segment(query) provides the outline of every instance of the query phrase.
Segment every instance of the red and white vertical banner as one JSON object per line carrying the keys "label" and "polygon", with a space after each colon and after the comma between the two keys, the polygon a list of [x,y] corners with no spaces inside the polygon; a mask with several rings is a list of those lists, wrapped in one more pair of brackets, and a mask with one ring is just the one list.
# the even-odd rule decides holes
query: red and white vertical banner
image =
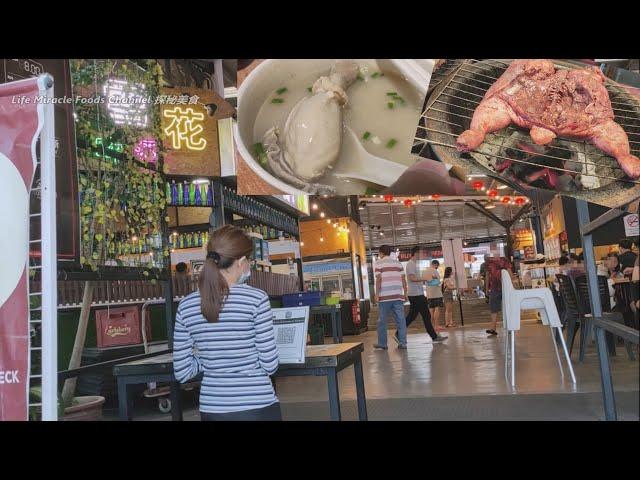
{"label": "red and white vertical banner", "polygon": [[40,77],[0,85],[0,264],[2,268],[0,275],[0,420],[28,420],[29,362],[29,284],[28,272],[30,191],[36,167],[36,143],[43,124],[44,106],[42,100],[45,90]]}

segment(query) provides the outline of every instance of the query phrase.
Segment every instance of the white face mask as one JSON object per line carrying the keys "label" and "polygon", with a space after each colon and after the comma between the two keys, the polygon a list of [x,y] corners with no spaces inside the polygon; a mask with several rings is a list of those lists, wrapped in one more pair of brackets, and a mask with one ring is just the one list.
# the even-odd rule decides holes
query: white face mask
{"label": "white face mask", "polygon": [[[242,272],[237,281],[239,284],[243,284],[246,283],[249,279],[251,275],[251,269],[249,268],[246,270],[248,271]],[[248,264],[248,260],[245,259],[247,264]]]}

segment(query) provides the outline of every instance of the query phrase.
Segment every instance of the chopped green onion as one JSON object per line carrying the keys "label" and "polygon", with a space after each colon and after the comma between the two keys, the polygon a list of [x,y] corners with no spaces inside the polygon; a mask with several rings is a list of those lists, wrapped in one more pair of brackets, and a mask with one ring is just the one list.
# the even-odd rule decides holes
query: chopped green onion
{"label": "chopped green onion", "polygon": [[267,167],[268,163],[267,153],[266,152],[262,143],[257,143],[253,145],[253,151],[259,162],[261,166],[266,167]]}
{"label": "chopped green onion", "polygon": [[393,109],[394,108],[394,104],[393,102],[389,102],[388,101],[387,106],[389,109]]}
{"label": "chopped green onion", "polygon": [[398,96],[397,92],[387,92],[386,95],[389,96],[395,97]]}
{"label": "chopped green onion", "polygon": [[312,92],[312,87],[307,87],[308,92]]}
{"label": "chopped green onion", "polygon": [[403,104],[405,104],[406,103],[404,99],[401,97],[397,95],[393,98],[394,101],[398,101]]}
{"label": "chopped green onion", "polygon": [[364,81],[364,78],[362,74],[360,73],[362,72],[358,72],[356,79],[360,81]]}
{"label": "chopped green onion", "polygon": [[371,134],[369,131],[366,131],[363,135],[363,140],[368,140],[370,138]]}
{"label": "chopped green onion", "polygon": [[388,148],[392,148],[396,145],[397,141],[396,139],[391,139],[387,142],[386,147]]}
{"label": "chopped green onion", "polygon": [[276,104],[280,104],[284,103],[284,99],[279,98],[275,98],[271,100],[271,103]]}
{"label": "chopped green onion", "polygon": [[371,76],[371,78],[376,78],[380,76],[381,76],[380,72],[374,72]]}
{"label": "chopped green onion", "polygon": [[259,142],[253,145],[253,151],[256,156],[266,153],[266,152],[262,143]]}
{"label": "chopped green onion", "polygon": [[289,90],[285,87],[283,87],[277,90],[276,89],[276,93],[279,95],[282,95],[284,93],[288,91]]}

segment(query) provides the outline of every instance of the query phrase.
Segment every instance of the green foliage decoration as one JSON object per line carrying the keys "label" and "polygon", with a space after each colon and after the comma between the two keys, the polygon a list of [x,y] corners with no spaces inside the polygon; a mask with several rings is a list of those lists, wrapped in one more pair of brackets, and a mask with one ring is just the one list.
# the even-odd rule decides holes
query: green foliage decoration
{"label": "green foliage decoration", "polygon": [[[70,61],[75,99],[74,111],[76,130],[79,180],[81,233],[81,264],[95,272],[104,266],[128,266],[140,268],[146,278],[157,278],[158,273],[169,265],[169,253],[164,225],[167,203],[162,172],[162,135],[159,105],[152,101],[158,96],[162,78],[162,70],[155,60],[80,59]],[[130,122],[116,124],[108,108],[108,98],[104,89],[110,79],[127,81],[122,90],[127,94],[139,94],[152,100],[146,106],[146,126]],[[142,163],[132,153],[140,138],[155,138],[159,156],[155,165]]]}

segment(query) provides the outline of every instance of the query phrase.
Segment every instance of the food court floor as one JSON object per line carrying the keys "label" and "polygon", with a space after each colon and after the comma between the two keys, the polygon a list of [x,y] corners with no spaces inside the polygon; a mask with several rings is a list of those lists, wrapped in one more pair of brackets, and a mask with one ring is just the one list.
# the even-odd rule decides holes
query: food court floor
{"label": "food court floor", "polygon": [[[375,331],[369,331],[357,336],[345,337],[344,342],[364,342],[363,363],[369,420],[603,420],[599,367],[594,344],[589,346],[584,363],[578,364],[578,343],[574,346],[573,361],[578,386],[572,386],[565,368],[565,378],[560,377],[549,330],[534,320],[525,321],[516,337],[516,389],[509,387],[505,379],[502,330],[498,337],[489,337],[485,332],[488,324],[478,323],[447,330],[450,339],[440,344],[432,344],[419,319],[409,329],[408,350],[398,350],[394,341],[389,336],[389,351],[373,350],[376,337]],[[290,377],[277,380],[277,393],[281,401],[285,420],[329,420],[327,385],[325,377]],[[638,420],[639,361],[630,361],[623,346],[619,346],[611,362],[619,420]],[[343,420],[356,419],[355,388],[353,369],[349,368],[338,374]],[[136,406],[136,419],[145,420],[169,419],[150,404]],[[192,393],[185,396],[185,420],[198,420],[196,396]],[[114,416],[116,412],[104,412]]]}

